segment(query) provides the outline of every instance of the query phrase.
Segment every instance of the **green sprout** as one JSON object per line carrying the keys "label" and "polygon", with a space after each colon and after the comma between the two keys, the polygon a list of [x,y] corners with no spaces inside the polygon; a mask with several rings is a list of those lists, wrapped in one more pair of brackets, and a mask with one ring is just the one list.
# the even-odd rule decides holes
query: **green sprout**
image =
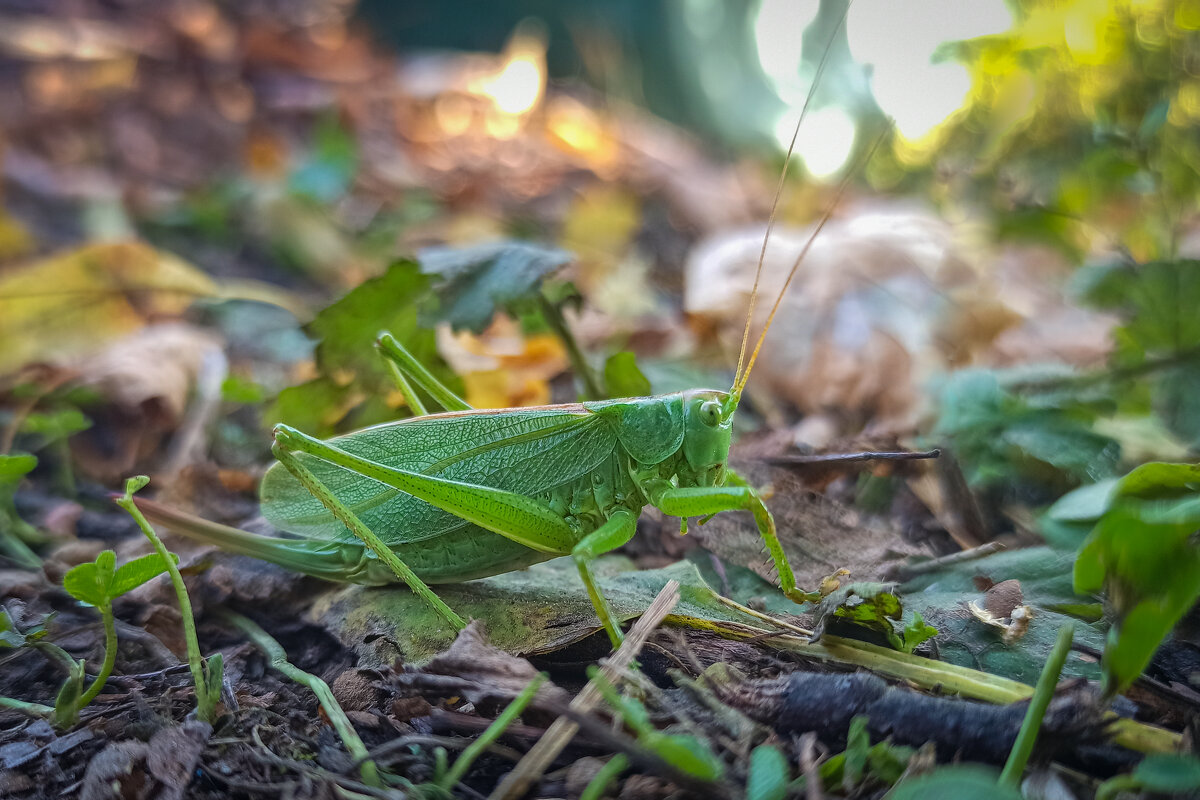
{"label": "green sprout", "polygon": [[223,658],[220,653],[214,654],[205,662],[200,652],[193,613],[186,587],[174,559],[134,502],[132,495],[149,483],[148,476],[137,476],[127,480],[124,495],[115,499],[116,503],[130,514],[154,547],[158,556],[164,561],[180,605],[190,671],[194,682],[197,699],[197,715],[200,720],[212,723],[215,717],[215,708],[220,695],[223,678]]}
{"label": "green sprout", "polygon": [[8,557],[20,567],[37,570],[41,569],[41,560],[29,547],[30,542],[39,542],[40,535],[32,526],[20,519],[15,510],[13,499],[17,486],[23,477],[35,468],[38,462],[36,457],[28,454],[0,454],[0,554]]}
{"label": "green sprout", "polygon": [[36,649],[65,671],[67,676],[52,707],[0,696],[0,707],[14,709],[30,715],[50,719],[60,729],[70,728],[78,721],[79,714],[102,690],[113,670],[117,649],[117,637],[112,605],[115,599],[161,574],[167,569],[163,557],[156,553],[147,555],[116,567],[114,551],[104,550],[91,562],[77,565],[65,574],[63,585],[65,590],[81,603],[95,607],[101,616],[105,636],[103,661],[96,677],[85,687],[86,680],[85,661],[75,659],[60,647],[43,639],[46,633],[44,626],[40,625],[25,631],[20,630],[7,612],[0,610],[0,647],[13,648],[27,647]]}

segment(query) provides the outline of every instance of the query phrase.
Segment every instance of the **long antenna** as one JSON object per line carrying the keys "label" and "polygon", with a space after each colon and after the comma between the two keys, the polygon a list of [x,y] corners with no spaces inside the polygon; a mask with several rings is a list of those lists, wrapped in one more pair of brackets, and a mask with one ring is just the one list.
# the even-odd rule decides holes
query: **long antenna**
{"label": "long antenna", "polygon": [[836,194],[795,260],[769,314],[763,329],[757,341],[746,368],[739,381],[735,382],[733,392],[736,396],[743,390],[783,298],[800,266],[822,229],[832,216],[851,180],[861,167],[868,163],[892,127],[891,119],[876,138],[871,148],[861,160],[848,172],[841,182]]}
{"label": "long antenna", "polygon": [[765,234],[758,259],[754,281],[734,379],[734,387],[738,386],[741,376],[752,324],[766,251],[777,216],[778,207],[782,196],[788,170],[800,129],[814,97],[838,31],[844,23],[853,0],[848,1],[825,46],[812,80],[803,106],[788,147],[775,192]]}

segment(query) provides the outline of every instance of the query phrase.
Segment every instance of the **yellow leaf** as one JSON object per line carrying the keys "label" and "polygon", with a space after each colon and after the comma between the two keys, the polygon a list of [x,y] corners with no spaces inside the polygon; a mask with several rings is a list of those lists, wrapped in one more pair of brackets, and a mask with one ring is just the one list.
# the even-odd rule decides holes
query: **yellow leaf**
{"label": "yellow leaf", "polygon": [[30,362],[60,360],[98,350],[102,346],[143,326],[149,319],[177,316],[197,298],[220,295],[218,286],[211,278],[182,260],[137,241],[95,244],[63,253],[0,274],[0,373],[8,372]]}

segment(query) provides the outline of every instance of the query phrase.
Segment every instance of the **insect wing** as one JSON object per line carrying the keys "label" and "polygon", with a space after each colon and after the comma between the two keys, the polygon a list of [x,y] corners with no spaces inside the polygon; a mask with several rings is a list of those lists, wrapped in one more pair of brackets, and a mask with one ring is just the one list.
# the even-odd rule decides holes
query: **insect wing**
{"label": "insect wing", "polygon": [[[612,457],[617,443],[613,431],[600,418],[577,406],[561,410],[553,409],[465,412],[425,416],[369,428],[329,440],[337,448],[391,467],[501,489],[536,497],[586,477]],[[299,453],[306,466],[389,545],[424,541],[470,526],[465,520],[430,504],[347,469]],[[263,513],[277,528],[302,536],[328,540],[357,541],[281,464],[275,464],[264,477],[260,491]]]}

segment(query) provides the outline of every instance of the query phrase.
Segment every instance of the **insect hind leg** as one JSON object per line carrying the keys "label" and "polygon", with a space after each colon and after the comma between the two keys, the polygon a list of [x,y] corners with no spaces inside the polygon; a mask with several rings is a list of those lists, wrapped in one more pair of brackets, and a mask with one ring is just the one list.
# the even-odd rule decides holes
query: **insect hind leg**
{"label": "insect hind leg", "polygon": [[387,364],[394,380],[405,400],[416,416],[425,416],[428,412],[413,390],[410,379],[427,392],[447,411],[470,410],[472,407],[439,380],[389,332],[385,331],[379,334],[375,344],[376,348]]}
{"label": "insect hind leg", "polygon": [[381,540],[304,465],[292,451],[277,441],[272,448],[273,454],[295,478],[358,538],[416,594],[424,600],[458,631],[466,627],[466,622],[443,601]]}

